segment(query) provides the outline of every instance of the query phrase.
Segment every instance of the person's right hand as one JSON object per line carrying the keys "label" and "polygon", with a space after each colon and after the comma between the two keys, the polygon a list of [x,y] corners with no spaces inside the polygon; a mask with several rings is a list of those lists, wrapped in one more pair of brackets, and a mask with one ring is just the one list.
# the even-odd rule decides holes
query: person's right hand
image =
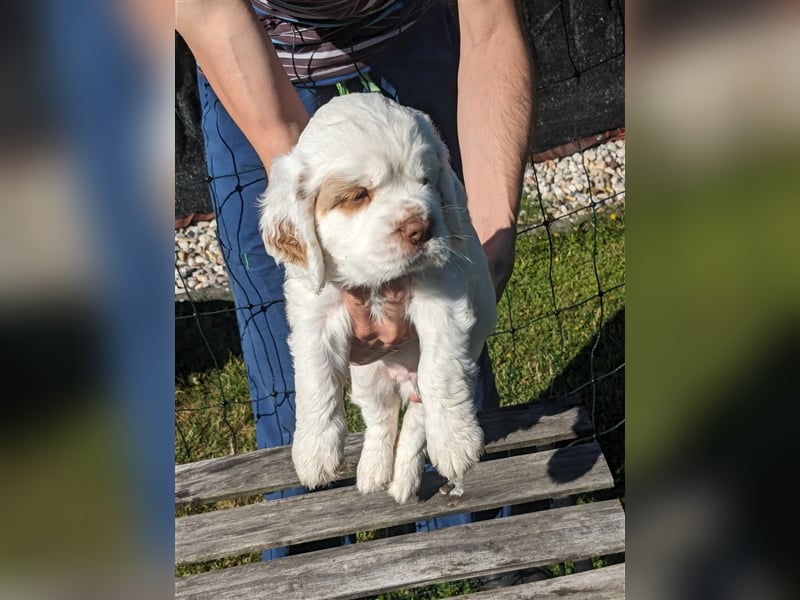
{"label": "person's right hand", "polygon": [[406,277],[385,283],[380,289],[378,300],[381,304],[382,319],[375,319],[372,314],[372,296],[367,288],[351,288],[342,291],[343,300],[351,319],[353,337],[349,362],[360,365],[369,364],[409,342],[417,337],[416,331],[405,315],[411,294]]}

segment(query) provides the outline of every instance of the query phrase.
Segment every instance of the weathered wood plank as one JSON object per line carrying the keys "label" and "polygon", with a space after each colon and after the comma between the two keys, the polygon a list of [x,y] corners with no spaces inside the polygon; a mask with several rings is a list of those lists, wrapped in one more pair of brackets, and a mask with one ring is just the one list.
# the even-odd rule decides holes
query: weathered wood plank
{"label": "weathered wood plank", "polygon": [[624,551],[624,512],[617,501],[606,501],[474,523],[425,533],[411,534],[288,557],[264,563],[258,563],[176,578],[176,597],[213,600],[268,599],[347,599],[391,590],[497,573]]}
{"label": "weathered wood plank", "polygon": [[[260,494],[299,485],[291,460],[291,450],[288,446],[177,465],[175,471],[175,507],[194,506],[226,499]],[[585,408],[575,395],[557,399],[501,408],[481,416],[481,423],[485,432],[486,451],[491,453],[544,444],[574,438],[591,432],[591,423]],[[363,438],[363,434],[348,435],[345,446],[345,456],[342,479],[354,476]]]}
{"label": "weathered wood plank", "polygon": [[476,593],[457,597],[466,600],[621,600],[625,598],[625,564],[620,564],[570,575],[499,589]]}
{"label": "weathered wood plank", "polygon": [[593,429],[590,416],[578,395],[574,394],[569,396],[504,407],[497,410],[487,412],[479,416],[481,425],[484,430],[486,453],[506,451],[534,446],[541,446],[592,434]]}
{"label": "weathered wood plank", "polygon": [[182,564],[238,555],[273,547],[282,546],[407,523],[443,515],[475,511],[613,487],[613,479],[599,446],[593,443],[479,463],[465,477],[465,495],[458,507],[448,507],[447,498],[436,491],[445,482],[437,473],[425,473],[419,502],[399,506],[385,491],[361,496],[354,487],[335,489],[274,501],[183,517],[176,519],[175,542],[176,563]]}

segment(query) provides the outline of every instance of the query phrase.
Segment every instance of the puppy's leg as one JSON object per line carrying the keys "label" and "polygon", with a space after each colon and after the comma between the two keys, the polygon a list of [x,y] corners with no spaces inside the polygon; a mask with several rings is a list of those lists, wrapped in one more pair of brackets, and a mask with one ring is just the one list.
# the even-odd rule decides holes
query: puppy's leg
{"label": "puppy's leg", "polygon": [[[300,482],[311,489],[325,485],[336,479],[344,457],[344,442],[347,432],[343,406],[343,388],[337,385],[328,384],[324,394],[322,390],[302,390],[308,385],[298,384],[296,402],[296,426],[292,448],[292,459]],[[307,376],[297,369],[296,376],[298,381]]]}
{"label": "puppy's leg", "polygon": [[470,314],[469,308],[456,301],[451,304],[435,301],[428,301],[415,317],[414,321],[420,340],[421,352],[418,377],[420,392],[425,409],[425,424],[427,449],[431,462],[443,476],[450,480],[460,480],[469,468],[478,461],[483,450],[483,432],[478,422],[475,409],[473,391],[473,376],[476,366],[469,353],[469,331],[474,321],[463,317]]}
{"label": "puppy's leg", "polygon": [[351,401],[360,408],[366,427],[363,446],[357,470],[357,488],[362,494],[386,488],[392,477],[394,448],[397,432],[400,401],[394,380],[389,377],[382,362],[363,366],[351,366],[352,384]]}
{"label": "puppy's leg", "polygon": [[[450,480],[461,479],[468,469],[478,462],[483,450],[483,433],[476,416],[473,403],[473,388],[468,366],[462,366],[459,359],[452,357],[449,365],[435,364],[427,365],[421,360],[419,374],[421,395],[425,404],[425,425],[428,454],[432,463],[443,476]],[[438,375],[430,375],[431,371]]]}
{"label": "puppy's leg", "polygon": [[399,503],[404,503],[418,492],[424,466],[425,450],[425,409],[422,403],[409,402],[407,406],[399,436],[396,453],[393,478],[388,490],[389,494]]}
{"label": "puppy's leg", "polygon": [[312,489],[326,484],[336,479],[344,457],[344,441],[348,430],[344,414],[343,395],[347,369],[347,346],[340,342],[336,332],[317,326],[312,330],[295,326],[289,338],[289,343],[295,362],[296,424],[292,449],[292,455],[294,466],[301,483]]}

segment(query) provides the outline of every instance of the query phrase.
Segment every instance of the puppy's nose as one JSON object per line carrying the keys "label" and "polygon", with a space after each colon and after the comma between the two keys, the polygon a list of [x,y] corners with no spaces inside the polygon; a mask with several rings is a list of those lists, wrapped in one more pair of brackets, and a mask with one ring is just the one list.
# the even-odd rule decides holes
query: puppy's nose
{"label": "puppy's nose", "polygon": [[420,246],[430,239],[430,221],[419,216],[415,216],[408,219],[401,224],[399,230],[404,239],[416,246]]}

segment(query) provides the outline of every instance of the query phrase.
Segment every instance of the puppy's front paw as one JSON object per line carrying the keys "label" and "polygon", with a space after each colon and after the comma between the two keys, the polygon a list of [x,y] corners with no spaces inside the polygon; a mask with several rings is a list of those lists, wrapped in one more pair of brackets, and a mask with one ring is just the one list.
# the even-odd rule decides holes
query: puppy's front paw
{"label": "puppy's front paw", "polygon": [[391,448],[374,448],[370,449],[365,447],[362,452],[357,469],[357,489],[362,493],[368,493],[384,489],[392,478],[393,456]]}
{"label": "puppy's front paw", "polygon": [[444,423],[437,427],[432,434],[428,435],[427,444],[428,454],[431,462],[438,472],[449,480],[459,479],[479,460],[483,450],[483,432],[476,419],[470,419],[459,423]]}
{"label": "puppy's front paw", "polygon": [[310,489],[312,489],[328,484],[336,479],[343,462],[344,450],[344,432],[339,431],[338,427],[332,427],[318,435],[305,435],[296,433],[292,448],[292,457],[296,472],[301,483]]}
{"label": "puppy's front paw", "polygon": [[395,476],[388,488],[388,494],[400,504],[404,504],[411,498],[416,496],[419,490],[420,482],[419,477],[411,477],[407,476]]}
{"label": "puppy's front paw", "polygon": [[424,466],[424,453],[421,447],[418,452],[410,456],[403,452],[399,453],[395,460],[394,473],[392,481],[388,489],[388,493],[400,504],[407,502],[411,497],[416,497],[420,487],[422,474]]}

